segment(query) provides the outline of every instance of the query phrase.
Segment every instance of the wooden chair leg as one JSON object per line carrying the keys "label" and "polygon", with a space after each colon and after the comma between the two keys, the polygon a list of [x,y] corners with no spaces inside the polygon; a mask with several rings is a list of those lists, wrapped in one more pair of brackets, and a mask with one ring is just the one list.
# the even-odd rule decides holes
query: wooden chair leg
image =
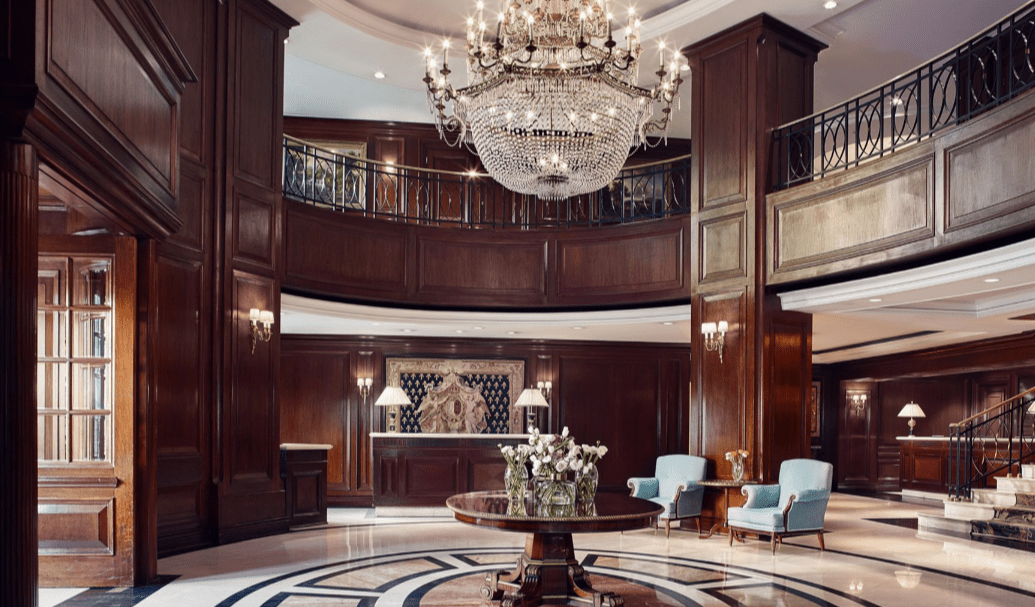
{"label": "wooden chair leg", "polygon": [[777,535],[775,532],[772,534],[771,541],[771,546],[773,555],[775,555],[777,540]]}
{"label": "wooden chair leg", "polygon": [[823,530],[819,530],[817,533],[818,540],[821,551],[824,551],[825,549],[824,541],[823,536]]}
{"label": "wooden chair leg", "polygon": [[695,521],[698,534],[700,534],[701,533],[700,516],[696,516],[698,517],[695,517]]}
{"label": "wooden chair leg", "polygon": [[666,538],[668,539],[670,536],[670,527],[671,519],[666,519]]}
{"label": "wooden chair leg", "polygon": [[730,527],[729,530],[729,545],[732,546],[733,544],[734,535],[734,531],[732,527]]}

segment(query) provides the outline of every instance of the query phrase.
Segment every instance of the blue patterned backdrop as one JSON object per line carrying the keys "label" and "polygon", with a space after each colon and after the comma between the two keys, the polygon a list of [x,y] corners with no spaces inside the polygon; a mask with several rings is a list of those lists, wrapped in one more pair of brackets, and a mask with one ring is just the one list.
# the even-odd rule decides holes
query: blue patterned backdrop
{"label": "blue patterned backdrop", "polygon": [[[487,427],[483,434],[509,434],[510,414],[510,379],[507,375],[497,374],[463,374],[458,376],[463,385],[479,390],[489,409],[489,413],[486,417]],[[418,433],[422,431],[419,423],[420,415],[419,408],[427,393],[428,384],[434,387],[440,386],[444,378],[438,373],[400,373],[400,385],[414,405],[400,407],[400,431],[404,433]]]}

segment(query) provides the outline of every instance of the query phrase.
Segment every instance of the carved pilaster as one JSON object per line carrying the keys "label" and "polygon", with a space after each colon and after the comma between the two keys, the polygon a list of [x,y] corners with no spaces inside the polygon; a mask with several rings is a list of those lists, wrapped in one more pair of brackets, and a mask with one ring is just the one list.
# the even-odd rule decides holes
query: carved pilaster
{"label": "carved pilaster", "polygon": [[35,447],[36,441],[36,276],[38,245],[38,167],[35,149],[31,145],[0,139],[0,538],[0,605],[33,606],[37,604],[37,523],[36,504],[37,476]]}

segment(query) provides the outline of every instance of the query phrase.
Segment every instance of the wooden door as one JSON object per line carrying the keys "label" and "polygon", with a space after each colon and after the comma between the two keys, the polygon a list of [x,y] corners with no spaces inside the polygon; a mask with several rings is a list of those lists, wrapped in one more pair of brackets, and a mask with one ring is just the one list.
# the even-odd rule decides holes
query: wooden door
{"label": "wooden door", "polygon": [[132,585],[134,574],[134,420],[135,243],[132,238],[40,236],[38,275],[37,357],[39,581],[41,586],[75,587]]}

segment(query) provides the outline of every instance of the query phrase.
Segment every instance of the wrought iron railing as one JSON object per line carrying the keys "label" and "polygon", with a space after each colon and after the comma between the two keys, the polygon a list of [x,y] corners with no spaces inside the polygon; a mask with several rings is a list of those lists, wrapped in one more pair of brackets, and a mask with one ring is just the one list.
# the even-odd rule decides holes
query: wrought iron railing
{"label": "wrought iron railing", "polygon": [[1010,100],[1035,85],[1035,7],[1029,2],[1003,20],[954,49],[911,71],[844,103],[777,128],[772,135],[776,177],[775,189],[781,189],[822,177],[832,172],[851,168],[931,137],[935,133],[963,122]]}
{"label": "wrought iron railing", "polygon": [[557,201],[545,201],[506,190],[485,174],[433,170],[399,165],[339,154],[291,137],[284,137],[284,196],[324,208],[376,218],[427,225],[479,228],[530,228],[611,225],[689,213],[689,156],[627,168],[606,188],[594,193]]}
{"label": "wrought iron railing", "polygon": [[987,480],[998,474],[1019,471],[1019,465],[1035,458],[1035,413],[1029,413],[1029,407],[1035,407],[1035,387],[1006,401],[957,423],[950,424],[949,498],[953,500],[969,500],[973,488],[987,486]]}

